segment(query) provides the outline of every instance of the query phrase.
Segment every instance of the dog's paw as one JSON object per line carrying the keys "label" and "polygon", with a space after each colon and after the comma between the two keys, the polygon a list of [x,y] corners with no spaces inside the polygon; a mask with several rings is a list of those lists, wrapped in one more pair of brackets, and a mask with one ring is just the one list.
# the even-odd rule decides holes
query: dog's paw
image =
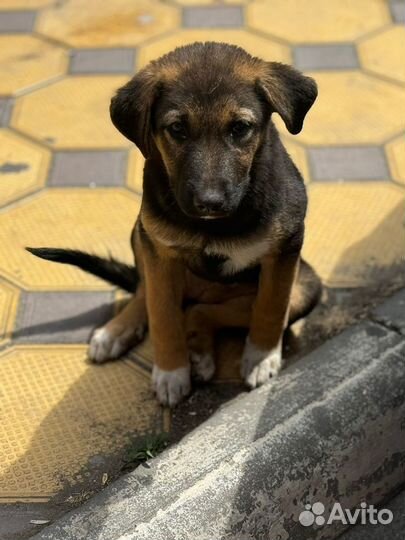
{"label": "dog's paw", "polygon": [[190,366],[181,367],[171,371],[162,370],[155,365],[154,364],[152,374],[152,384],[158,400],[163,405],[167,405],[171,407],[175,406],[177,404],[190,393],[191,389]]}
{"label": "dog's paw", "polygon": [[214,359],[211,353],[207,352],[203,353],[198,353],[190,350],[190,355],[191,369],[192,377],[198,380],[207,382],[213,377],[215,370],[215,364]]}
{"label": "dog's paw", "polygon": [[94,331],[89,344],[88,356],[90,360],[96,363],[102,363],[108,360],[116,359],[128,350],[131,346],[143,339],[145,332],[145,327],[141,326],[133,330],[127,330],[118,334],[112,332],[105,326]]}
{"label": "dog's paw", "polygon": [[242,357],[241,370],[241,374],[246,384],[250,388],[255,388],[264,384],[271,378],[278,374],[282,366],[281,345],[269,351],[264,351],[259,349],[250,342],[249,338],[247,338],[244,351]]}

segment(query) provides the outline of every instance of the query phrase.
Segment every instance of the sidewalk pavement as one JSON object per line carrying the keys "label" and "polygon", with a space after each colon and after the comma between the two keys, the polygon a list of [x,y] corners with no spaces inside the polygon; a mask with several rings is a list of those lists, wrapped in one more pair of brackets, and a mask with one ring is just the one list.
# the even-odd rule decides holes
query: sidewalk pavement
{"label": "sidewalk pavement", "polygon": [[124,297],[108,285],[73,268],[58,266],[31,257],[23,247],[44,245],[77,248],[130,261],[129,234],[140,205],[142,160],[139,152],[112,127],[107,110],[112,93],[147,62],[179,45],[197,40],[219,40],[237,44],[266,59],[291,63],[317,79],[320,94],[299,137],[291,137],[277,120],[288,150],[302,172],[309,191],[309,208],[304,256],[314,265],[329,289],[329,298],[307,326],[305,340],[321,340],[346,325],[355,302],[360,298],[358,312],[396,284],[404,252],[405,138],[405,66],[405,0],[327,0],[265,0],[217,2],[208,0],[119,0],[2,0],[0,7],[0,382],[2,421],[0,432],[0,515],[3,539],[18,538],[38,528],[31,519],[52,518],[84,500],[118,474],[129,450],[147,435],[168,432],[175,440],[217,407],[219,402],[241,391],[238,376],[238,344],[231,340],[223,346],[215,383],[197,391],[184,406],[171,414],[157,406],[150,389],[152,352],[148,343],[120,361],[99,367],[86,363],[86,343],[92,329],[108,319]]}
{"label": "sidewalk pavement", "polygon": [[[283,539],[294,540],[335,538],[348,526],[345,522],[327,519],[334,504],[339,503],[343,509],[361,508],[361,503],[385,508],[384,503],[405,484],[405,331],[404,324],[405,288],[372,314],[371,318],[349,328],[288,368],[275,380],[248,394],[232,400],[179,443],[138,469],[114,483],[86,504],[36,535],[34,540],[150,540],[211,540],[215,539],[258,540]],[[390,531],[397,530],[404,516],[396,504],[392,524],[384,527],[379,538],[391,540]],[[314,524],[308,508],[324,518]]]}

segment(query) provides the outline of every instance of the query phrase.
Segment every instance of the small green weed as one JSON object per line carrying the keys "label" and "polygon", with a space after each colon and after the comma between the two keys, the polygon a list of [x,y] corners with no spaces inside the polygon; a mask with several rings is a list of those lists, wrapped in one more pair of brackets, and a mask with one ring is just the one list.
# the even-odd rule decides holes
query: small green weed
{"label": "small green weed", "polygon": [[169,443],[168,436],[165,432],[158,434],[151,434],[131,442],[127,449],[122,470],[129,471],[127,470],[132,470],[142,463],[143,463],[152,458],[155,457],[167,447]]}

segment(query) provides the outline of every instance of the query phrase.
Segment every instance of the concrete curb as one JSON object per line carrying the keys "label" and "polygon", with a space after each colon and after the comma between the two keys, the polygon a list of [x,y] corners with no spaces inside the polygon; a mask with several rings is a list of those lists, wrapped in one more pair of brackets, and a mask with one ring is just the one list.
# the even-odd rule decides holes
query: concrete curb
{"label": "concrete curb", "polygon": [[307,504],[322,501],[327,508],[337,501],[345,508],[357,507],[363,500],[372,505],[386,499],[405,482],[405,339],[400,329],[398,303],[404,300],[400,292],[371,320],[350,328],[286,370],[274,382],[230,402],[177,445],[150,462],[112,484],[86,504],[33,537],[38,540],[119,540],[210,540],[235,539],[239,540],[333,538],[345,528],[339,523],[324,527],[302,527],[297,518]]}

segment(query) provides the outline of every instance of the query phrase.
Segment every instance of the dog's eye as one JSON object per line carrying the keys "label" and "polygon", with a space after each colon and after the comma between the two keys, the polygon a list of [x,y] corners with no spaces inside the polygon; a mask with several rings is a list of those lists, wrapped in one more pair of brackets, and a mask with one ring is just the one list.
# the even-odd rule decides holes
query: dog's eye
{"label": "dog's eye", "polygon": [[252,125],[250,123],[243,121],[237,121],[231,124],[231,136],[236,139],[240,139],[245,137],[250,133],[252,129]]}
{"label": "dog's eye", "polygon": [[185,140],[187,137],[187,132],[185,126],[181,122],[177,121],[171,124],[166,128],[171,137],[175,139],[176,140]]}

